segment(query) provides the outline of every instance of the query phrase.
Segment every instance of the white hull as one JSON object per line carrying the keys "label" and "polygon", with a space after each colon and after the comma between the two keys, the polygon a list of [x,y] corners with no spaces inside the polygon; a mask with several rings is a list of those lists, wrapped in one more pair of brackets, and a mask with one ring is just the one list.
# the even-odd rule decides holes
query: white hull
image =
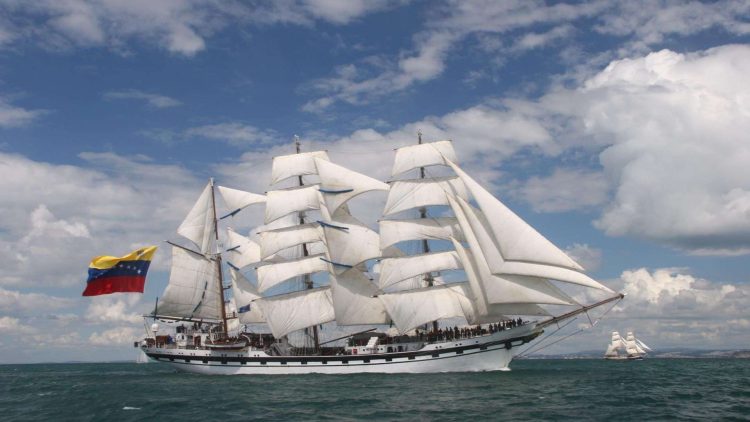
{"label": "white hull", "polygon": [[229,352],[202,350],[143,348],[152,359],[169,364],[180,370],[203,374],[229,375],[276,374],[297,374],[406,373],[470,372],[507,370],[515,349],[542,333],[532,324],[480,337],[429,344],[414,352],[384,353],[361,355],[311,356],[270,356],[260,350]]}

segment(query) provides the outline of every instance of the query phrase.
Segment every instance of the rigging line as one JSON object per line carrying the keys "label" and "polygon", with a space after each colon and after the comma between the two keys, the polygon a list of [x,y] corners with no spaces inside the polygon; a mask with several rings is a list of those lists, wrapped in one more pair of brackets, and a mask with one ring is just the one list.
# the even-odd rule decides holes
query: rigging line
{"label": "rigging line", "polygon": [[529,345],[524,351],[517,355],[518,357],[522,357],[531,353],[536,352],[531,350],[538,347],[542,345],[542,343],[550,338],[555,334],[573,322],[578,318],[575,317],[569,321],[561,326],[558,325],[558,328],[554,331],[548,334],[537,344],[533,345]]}
{"label": "rigging line", "polygon": [[[519,357],[533,353],[536,353],[542,350],[581,332],[587,330],[595,325],[607,315],[622,299],[620,299],[611,305],[609,309],[603,313],[600,317],[596,319],[594,323],[589,327],[585,327],[578,330],[554,342],[532,351],[527,351],[532,348],[531,346],[525,350],[525,351],[518,355]],[[564,325],[548,335],[546,338],[549,338],[557,332],[574,321],[578,317],[576,317]],[[541,345],[539,344],[533,347],[538,347]]]}

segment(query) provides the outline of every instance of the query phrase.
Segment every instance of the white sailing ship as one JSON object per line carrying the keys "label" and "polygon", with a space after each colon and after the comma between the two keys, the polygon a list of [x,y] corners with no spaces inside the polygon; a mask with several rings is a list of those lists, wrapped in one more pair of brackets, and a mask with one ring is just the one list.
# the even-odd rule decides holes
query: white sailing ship
{"label": "white sailing ship", "polygon": [[[188,246],[173,243],[170,280],[152,316],[156,320],[139,346],[150,358],[188,371],[209,374],[290,374],[313,373],[490,371],[506,369],[520,346],[540,336],[546,327],[623,297],[586,275],[583,268],[503,204],[458,166],[451,141],[423,143],[396,149],[391,181],[386,183],[331,162],[326,151],[301,152],[297,141],[297,153],[273,158],[271,185],[290,179],[298,186],[273,189],[264,195],[208,184],[177,232],[192,243]],[[226,249],[220,250],[215,191],[221,195],[232,217],[251,206],[264,206],[264,220],[253,239],[227,228]],[[388,193],[378,232],[352,215],[347,204],[354,197],[374,190]],[[584,307],[571,298],[556,283],[611,293],[611,297]],[[552,316],[543,305],[563,305],[572,309],[560,315]],[[417,254],[404,253],[415,240],[422,246]],[[231,286],[223,286],[224,268],[228,269]],[[434,178],[432,169],[451,174]],[[174,327],[163,333],[164,324]],[[417,212],[419,218],[404,218]]]}
{"label": "white sailing ship", "polygon": [[605,353],[604,358],[610,360],[641,360],[647,353],[647,351],[652,351],[652,349],[640,340],[636,338],[632,332],[628,331],[624,340],[617,331],[613,331],[611,341]]}

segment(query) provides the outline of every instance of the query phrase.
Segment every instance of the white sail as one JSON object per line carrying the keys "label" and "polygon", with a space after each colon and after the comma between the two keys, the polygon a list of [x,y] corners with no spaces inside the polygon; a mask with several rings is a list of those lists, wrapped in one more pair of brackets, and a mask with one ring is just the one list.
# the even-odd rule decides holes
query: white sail
{"label": "white sail", "polygon": [[322,232],[318,223],[308,223],[299,225],[261,232],[259,233],[260,253],[261,258],[265,259],[278,252],[285,249],[302,244],[318,242],[322,240]]}
{"label": "white sail", "polygon": [[267,224],[273,221],[292,213],[319,209],[318,185],[311,185],[272,191],[267,192],[267,198],[264,222]]}
{"label": "white sail", "polygon": [[480,311],[477,305],[483,305],[476,300],[469,283],[455,283],[448,286],[458,295],[459,300],[464,312],[464,316],[469,324],[481,324],[494,322],[507,319],[509,315],[550,316],[546,310],[535,304],[520,304],[516,303],[502,304],[487,304],[484,311]]}
{"label": "white sail", "polygon": [[327,271],[328,267],[326,262],[321,259],[322,255],[313,255],[282,262],[264,265],[257,268],[258,286],[258,291],[263,292],[285,281],[298,276],[323,271]]}
{"label": "white sail", "polygon": [[638,351],[634,336],[632,332],[628,332],[625,339],[625,348],[628,355],[637,355],[641,354]]}
{"label": "white sail", "polygon": [[213,197],[213,181],[210,181],[206,186],[198,199],[184,220],[178,228],[177,233],[192,241],[198,248],[200,252],[205,254],[211,252],[212,241],[215,236],[214,231],[215,227],[214,223],[215,219]]}
{"label": "white sail", "polygon": [[399,180],[391,182],[391,186],[388,195],[383,215],[390,215],[407,210],[426,206],[441,205],[447,205],[446,195],[457,196],[466,199],[468,198],[468,194],[463,182],[455,176],[445,177],[426,179],[419,179]]}
{"label": "white sail", "polygon": [[238,336],[241,328],[241,325],[238,317],[237,316],[237,309],[234,297],[232,297],[225,301],[225,315],[227,316],[226,325],[227,333],[230,337],[234,337]]}
{"label": "white sail", "polygon": [[612,344],[610,344],[607,349],[605,353],[605,357],[614,357],[618,356],[617,348]]}
{"label": "white sail", "polygon": [[335,320],[335,316],[330,288],[325,287],[259,299],[258,302],[274,337],[280,338],[294,331]]}
{"label": "white sail", "polygon": [[229,211],[228,215],[233,215],[240,211],[246,207],[254,204],[263,203],[266,201],[265,195],[261,195],[244,191],[220,186],[216,186],[223,199]]}
{"label": "white sail", "polygon": [[385,220],[379,221],[380,233],[380,246],[382,250],[387,247],[403,241],[414,240],[448,240],[453,237],[463,242],[463,235],[456,219],[452,217],[439,217],[435,218],[413,219]]}
{"label": "white sail", "polygon": [[506,261],[501,253],[493,236],[488,228],[487,218],[478,210],[470,206],[467,202],[460,198],[454,200],[460,207],[453,207],[456,214],[460,213],[465,220],[462,231],[473,233],[485,259],[492,273],[501,276],[512,275],[534,277],[541,279],[552,279],[607,291],[612,293],[610,289],[581,272],[562,267],[531,262]]}
{"label": "white sail", "polygon": [[624,339],[622,339],[619,333],[620,332],[615,331],[613,333],[612,331],[612,336],[611,343],[615,348],[624,350],[625,346],[625,344]]}
{"label": "white sail", "polygon": [[443,285],[408,291],[383,294],[378,296],[384,305],[387,312],[391,317],[398,330],[402,334],[422,325],[439,319],[465,316],[464,309],[466,305],[462,306],[461,301],[463,296],[457,293],[448,285]]}
{"label": "white sail", "polygon": [[456,162],[456,155],[450,140],[422,144],[403,147],[396,150],[392,174],[394,176],[416,168],[437,165],[447,165],[445,159]]}
{"label": "white sail", "polygon": [[408,256],[392,258],[387,258],[380,261],[380,270],[379,287],[383,289],[394,284],[418,275],[437,271],[461,268],[461,262],[455,251],[447,251],[445,252],[437,252]]}
{"label": "white sail", "polygon": [[221,320],[221,307],[216,262],[196,253],[189,252],[179,247],[172,247],[172,263],[169,282],[157,306],[158,315],[189,318]]}
{"label": "white sail", "polygon": [[243,324],[263,323],[265,320],[259,305],[254,302],[261,298],[260,294],[254,286],[236,269],[230,267],[230,275],[232,283],[233,296],[237,309],[239,321]]}
{"label": "white sail", "polygon": [[469,252],[455,239],[451,239],[460,262],[467,276],[469,289],[465,291],[464,296],[470,301],[465,305],[465,314],[472,316],[466,318],[472,323],[484,316],[490,316],[488,301]]}
{"label": "white sail", "polygon": [[378,190],[385,191],[389,189],[388,185],[378,180],[322,159],[318,158],[315,161],[321,182],[320,191],[329,213],[335,213],[341,206],[354,197],[366,192]]}
{"label": "white sail", "polygon": [[644,352],[645,354],[645,351],[652,351],[652,349],[640,340],[636,338],[636,342],[638,346],[645,350]]}
{"label": "white sail", "polygon": [[482,211],[487,218],[487,222],[505,260],[520,261],[558,266],[579,271],[584,269],[517,215],[508,208],[452,162],[447,162],[459,176],[473,196]]}
{"label": "white sail", "polygon": [[338,220],[329,223],[321,222],[321,227],[323,231],[328,252],[328,258],[332,262],[337,273],[341,272],[343,268],[355,266],[369,259],[379,258],[381,254],[379,237],[377,233],[350,215],[338,215]]}
{"label": "white sail", "polygon": [[448,198],[450,205],[456,216],[472,253],[473,262],[477,277],[489,304],[509,304],[513,303],[571,305],[577,304],[574,300],[558,289],[545,279],[535,277],[515,275],[504,275],[500,276],[492,274],[489,264],[484,254],[479,240],[466,215],[472,212],[467,203],[459,198],[455,200]]}
{"label": "white sail", "polygon": [[256,243],[247,237],[237,233],[232,228],[227,228],[227,237],[228,249],[227,260],[233,265],[240,268],[262,261],[261,260],[260,246]]}
{"label": "white sail", "polygon": [[272,162],[271,181],[272,185],[291,177],[317,174],[317,168],[315,163],[315,159],[328,160],[328,155],[326,151],[313,151],[274,157]]}
{"label": "white sail", "polygon": [[376,297],[378,290],[363,273],[356,268],[353,268],[331,277],[331,283],[332,297],[337,325],[386,324],[389,320],[382,302]]}

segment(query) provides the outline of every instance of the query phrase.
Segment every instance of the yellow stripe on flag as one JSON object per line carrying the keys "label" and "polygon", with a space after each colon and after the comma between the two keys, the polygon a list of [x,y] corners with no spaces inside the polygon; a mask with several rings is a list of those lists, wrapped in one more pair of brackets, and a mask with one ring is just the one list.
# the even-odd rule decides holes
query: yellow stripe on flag
{"label": "yellow stripe on flag", "polygon": [[89,267],[97,269],[108,269],[113,267],[122,261],[132,261],[139,260],[150,261],[157,248],[156,246],[150,246],[148,247],[140,248],[122,257],[104,256],[99,256],[92,259]]}

